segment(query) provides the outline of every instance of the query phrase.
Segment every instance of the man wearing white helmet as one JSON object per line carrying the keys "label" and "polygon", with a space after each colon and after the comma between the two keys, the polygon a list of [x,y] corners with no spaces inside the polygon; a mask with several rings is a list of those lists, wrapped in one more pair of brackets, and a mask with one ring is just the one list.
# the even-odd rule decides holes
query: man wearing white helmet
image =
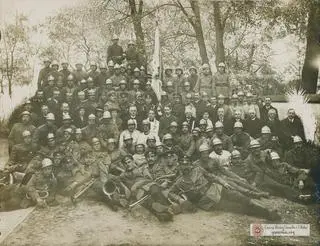
{"label": "man wearing white helmet", "polygon": [[222,142],[219,138],[216,138],[212,139],[212,144],[213,150],[210,154],[209,157],[218,165],[222,167],[229,168],[230,166],[231,159],[231,155],[230,152],[223,149]]}
{"label": "man wearing white helmet", "polygon": [[261,134],[260,138],[256,139],[259,141],[262,150],[271,150],[273,146],[273,142],[271,141],[272,137],[271,130],[268,126],[263,126],[261,129]]}
{"label": "man wearing white helmet", "polygon": [[126,80],[126,78],[122,73],[121,75],[120,66],[119,64],[115,64],[114,69],[114,73],[110,78],[113,84],[113,88],[115,89],[119,89],[120,83],[120,81],[125,80]]}
{"label": "man wearing white helmet", "polygon": [[27,130],[30,131],[30,132],[32,135],[36,128],[32,123],[31,120],[31,113],[28,111],[24,111],[20,114],[21,120],[21,122],[15,123],[11,129],[11,130],[8,137],[9,147],[9,152],[10,152],[12,147],[17,144],[23,143],[23,138],[22,133]]}
{"label": "man wearing white helmet", "polygon": [[97,70],[98,68],[97,63],[93,61],[91,61],[90,64],[90,69],[88,73],[88,77],[92,78],[95,86],[99,86],[98,82],[98,78],[100,74],[98,70]]}
{"label": "man wearing white helmet", "polygon": [[[22,134],[23,142],[18,144],[14,145],[10,154],[8,163],[6,164],[6,168],[10,170],[10,172],[14,172],[15,180],[20,182],[23,176],[19,175],[25,172],[28,165],[32,158],[33,158],[34,154],[31,143],[32,141],[31,131],[25,130]],[[19,181],[17,178],[20,177]]]}
{"label": "man wearing white helmet", "polygon": [[135,145],[140,137],[141,132],[140,131],[136,129],[136,121],[135,123],[134,119],[130,119],[128,120],[127,121],[127,128],[123,131],[121,133],[119,139],[119,149],[123,147],[124,143],[124,137],[128,135],[129,136],[131,136],[133,143],[133,145]]}
{"label": "man wearing white helmet", "polygon": [[41,146],[45,146],[47,142],[47,137],[49,133],[51,133],[55,134],[57,130],[57,128],[55,124],[55,118],[54,114],[50,113],[49,112],[46,116],[46,123],[42,125],[35,129],[33,136],[32,143],[34,150],[40,149],[38,148]]}
{"label": "man wearing white helmet", "polygon": [[277,181],[283,184],[288,185],[301,190],[305,188],[305,184],[308,177],[309,169],[300,169],[293,166],[285,162],[281,162],[280,157],[277,152],[271,152],[270,155],[271,160],[272,168],[269,167],[269,172],[271,177],[272,177]]}
{"label": "man wearing white helmet", "polygon": [[246,158],[248,154],[248,149],[250,145],[250,138],[249,134],[243,131],[243,124],[240,122],[235,122],[234,127],[234,133],[235,134],[231,135],[231,139],[235,150],[236,149],[239,150],[243,158]]}
{"label": "man wearing white helmet", "polygon": [[57,140],[58,142],[62,142],[64,137],[64,130],[68,128],[71,128],[73,132],[74,132],[76,128],[72,123],[72,119],[70,115],[68,114],[64,114],[62,117],[62,126],[57,130],[56,134]]}
{"label": "man wearing white helmet", "polygon": [[107,146],[107,139],[111,138],[119,140],[120,133],[119,130],[117,126],[113,124],[111,114],[109,111],[104,111],[103,113],[103,117],[102,117],[100,126],[98,126],[98,136],[100,140],[103,147],[106,148]]}
{"label": "man wearing white helmet", "polygon": [[[243,188],[241,193],[238,191],[224,179],[215,174],[207,170],[207,161],[201,162],[205,164],[193,166],[187,161],[183,161],[180,165],[182,175],[178,178],[170,190],[169,198],[181,206],[182,212],[194,212],[197,207],[207,211],[212,211],[212,209],[219,209],[229,211],[234,211],[265,218],[272,220],[277,220],[281,217],[276,213],[269,210],[256,202],[246,195],[243,194],[244,190]],[[200,150],[204,153],[207,151],[201,146]],[[231,204],[235,204],[235,206],[230,206]]]}
{"label": "man wearing white helmet", "polygon": [[202,69],[202,73],[201,73],[197,82],[194,88],[194,90],[201,93],[201,92],[205,91],[208,95],[209,97],[214,96],[216,96],[216,92],[215,83],[213,79],[212,75],[210,71],[210,67],[209,64],[203,64]]}
{"label": "man wearing white helmet", "polygon": [[227,151],[232,152],[233,150],[233,145],[232,141],[230,137],[224,133],[224,126],[221,121],[217,121],[215,124],[215,132],[210,142],[210,146],[212,146],[212,140],[216,138],[219,138],[222,142],[222,148]]}
{"label": "man wearing white helmet", "polygon": [[28,198],[39,207],[46,207],[52,205],[52,206],[57,205],[57,200],[56,202],[55,197],[57,182],[56,178],[53,173],[53,163],[51,159],[45,158],[42,161],[42,166],[41,170],[35,173],[29,181],[27,185],[28,192],[27,195]]}
{"label": "man wearing white helmet", "polygon": [[112,45],[109,46],[107,50],[107,60],[108,62],[111,60],[115,63],[121,64],[123,60],[123,56],[124,52],[122,47],[118,44],[119,38],[118,36],[114,34],[112,37],[111,42],[112,40]]}
{"label": "man wearing white helmet", "polygon": [[265,152],[261,151],[261,146],[257,140],[252,140],[250,144],[250,155],[246,158],[245,162],[252,176],[247,179],[253,185],[265,191],[270,193],[272,195],[283,197],[293,201],[298,201],[299,196],[299,192],[295,191],[292,187],[283,184],[277,181],[273,173],[273,169],[269,170],[270,163],[268,163],[268,156]]}
{"label": "man wearing white helmet", "polygon": [[312,164],[312,158],[314,154],[310,155],[307,150],[307,148],[303,145],[305,145],[301,137],[299,136],[293,136],[292,140],[293,142],[293,147],[286,152],[285,157],[285,161],[294,167],[306,169],[311,168]]}
{"label": "man wearing white helmet", "polygon": [[160,141],[159,137],[153,133],[151,131],[150,127],[151,127],[150,123],[148,119],[146,119],[142,121],[142,131],[137,142],[144,144],[145,147],[147,143],[147,139],[152,136],[154,137],[157,142]]}
{"label": "man wearing white helmet", "polygon": [[87,157],[88,154],[92,151],[92,147],[90,146],[88,142],[83,139],[82,130],[79,128],[78,127],[75,131],[75,141],[78,146],[79,146],[80,152],[80,157],[82,160]]}
{"label": "man wearing white helmet", "polygon": [[226,73],[225,68],[225,64],[222,62],[221,61],[218,65],[218,71],[214,74],[213,79],[215,83],[216,87],[216,91],[217,95],[221,94],[225,96],[226,97],[230,97],[232,92],[232,91],[230,83],[230,78],[228,74]]}
{"label": "man wearing white helmet", "polygon": [[251,108],[250,110],[249,108],[249,118],[248,118],[243,122],[244,128],[244,129],[251,137],[255,139],[259,137],[261,133],[262,123],[260,119],[256,116],[256,114],[255,110]]}
{"label": "man wearing white helmet", "polygon": [[191,94],[192,92],[191,85],[189,81],[185,81],[183,86],[181,94],[183,104],[184,103],[186,102],[186,96],[187,94]]}

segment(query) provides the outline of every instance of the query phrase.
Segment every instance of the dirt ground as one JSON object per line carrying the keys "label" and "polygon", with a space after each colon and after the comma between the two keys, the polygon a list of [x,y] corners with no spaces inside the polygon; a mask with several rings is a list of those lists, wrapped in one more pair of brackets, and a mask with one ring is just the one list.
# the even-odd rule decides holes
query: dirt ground
{"label": "dirt ground", "polygon": [[16,228],[1,245],[78,245],[120,245],[124,246],[131,245],[300,245],[316,245],[320,240],[320,233],[315,224],[315,206],[308,207],[292,203],[281,199],[276,198],[267,202],[274,208],[277,207],[283,218],[281,223],[311,223],[311,237],[278,238],[272,237],[266,237],[258,239],[249,236],[249,223],[266,222],[260,219],[243,215],[228,213],[220,211],[210,212],[199,211],[194,214],[183,214],[175,216],[174,221],[167,223],[161,223],[146,210],[138,206],[130,212],[124,211],[113,212],[105,205],[94,201],[84,200],[75,205],[67,204],[42,210],[38,209],[34,210],[27,219]]}

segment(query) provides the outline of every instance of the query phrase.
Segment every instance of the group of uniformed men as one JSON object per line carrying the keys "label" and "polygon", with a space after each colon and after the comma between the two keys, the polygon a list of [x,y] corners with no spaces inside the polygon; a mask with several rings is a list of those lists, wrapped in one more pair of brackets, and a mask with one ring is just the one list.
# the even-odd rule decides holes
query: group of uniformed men
{"label": "group of uniformed men", "polygon": [[162,82],[163,93],[160,99],[153,90],[152,83],[143,66],[135,67],[140,61],[127,59],[117,44],[118,38],[113,38],[114,43],[108,50],[108,66],[91,64],[88,73],[79,62],[75,71],[69,71],[67,62],[62,62],[60,71],[58,62],[44,61],[45,67],[40,71],[37,94],[13,112],[10,122],[9,147],[10,158],[3,173],[10,173],[15,183],[8,185],[4,182],[8,176],[3,175],[0,196],[1,210],[15,209],[36,205],[43,207],[57,204],[56,195],[76,197],[89,187],[95,197],[104,201],[114,210],[120,207],[130,208],[138,204],[145,206],[161,220],[171,220],[173,215],[182,212],[192,212],[199,208],[206,210],[221,209],[249,214],[273,220],[280,218],[277,212],[257,202],[259,198],[274,195],[300,202],[305,188],[312,186],[308,174],[311,163],[303,150],[305,139],[302,121],[295,113],[294,109],[289,109],[286,119],[279,120],[277,109],[273,107],[270,97],[261,100],[250,92],[244,93],[240,88],[231,88],[223,63],[219,64],[218,73],[212,76],[208,64],[203,64],[199,76],[195,67],[190,68],[190,77],[182,77],[183,69],[177,68],[174,76],[168,68]]}

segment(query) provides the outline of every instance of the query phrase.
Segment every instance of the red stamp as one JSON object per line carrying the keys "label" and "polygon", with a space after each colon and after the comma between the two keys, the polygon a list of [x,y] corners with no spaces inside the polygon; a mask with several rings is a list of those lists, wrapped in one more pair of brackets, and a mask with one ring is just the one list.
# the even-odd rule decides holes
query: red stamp
{"label": "red stamp", "polygon": [[261,224],[253,224],[251,229],[252,231],[252,235],[256,237],[260,237],[263,233],[263,228]]}

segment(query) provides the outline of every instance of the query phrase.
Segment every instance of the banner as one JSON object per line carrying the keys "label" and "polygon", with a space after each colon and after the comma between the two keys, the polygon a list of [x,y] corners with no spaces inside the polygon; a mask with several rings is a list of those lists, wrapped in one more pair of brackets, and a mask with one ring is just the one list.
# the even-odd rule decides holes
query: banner
{"label": "banner", "polygon": [[[158,22],[156,22],[155,39],[154,38],[155,41],[154,52],[152,64],[152,70],[153,74],[152,79],[152,83],[151,85],[153,89],[156,94],[157,98],[159,102],[161,101],[162,87],[161,74],[162,76],[162,65],[160,40],[160,32],[158,24]],[[155,76],[155,74],[158,74],[158,77]]]}

